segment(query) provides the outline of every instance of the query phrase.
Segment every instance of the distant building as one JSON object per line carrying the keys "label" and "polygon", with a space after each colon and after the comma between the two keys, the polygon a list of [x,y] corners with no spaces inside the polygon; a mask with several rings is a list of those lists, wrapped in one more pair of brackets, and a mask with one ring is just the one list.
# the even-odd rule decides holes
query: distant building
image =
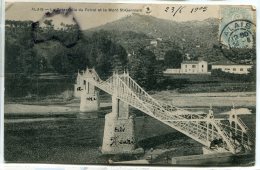
{"label": "distant building", "polygon": [[212,65],[212,70],[215,69],[220,69],[221,71],[235,74],[248,74],[250,69],[252,68],[252,65],[238,65],[240,64],[235,65],[233,64],[229,65],[223,64],[219,64],[221,65]]}
{"label": "distant building", "polygon": [[183,61],[181,64],[181,68],[179,69],[166,69],[164,72],[164,74],[210,74],[210,72],[208,72],[208,63],[205,61]]}
{"label": "distant building", "polygon": [[167,69],[162,73],[167,74],[181,74],[180,70],[182,69]]}
{"label": "distant building", "polygon": [[156,47],[158,43],[157,40],[154,40],[150,41],[150,43],[151,45]]}
{"label": "distant building", "polygon": [[206,61],[183,61],[181,64],[181,73],[188,74],[199,74],[208,73],[208,65]]}

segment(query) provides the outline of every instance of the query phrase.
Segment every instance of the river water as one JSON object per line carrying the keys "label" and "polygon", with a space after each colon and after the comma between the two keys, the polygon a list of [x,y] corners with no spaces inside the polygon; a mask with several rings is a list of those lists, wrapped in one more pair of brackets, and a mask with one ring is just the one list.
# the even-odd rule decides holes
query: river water
{"label": "river water", "polygon": [[[49,163],[72,164],[106,164],[108,159],[112,159],[116,161],[122,161],[136,159],[141,159],[143,155],[128,156],[124,155],[122,156],[118,155],[114,156],[110,155],[102,155],[100,151],[100,147],[102,144],[104,124],[104,117],[98,113],[81,114],[77,113],[72,113],[70,114],[64,114],[54,115],[46,117],[42,116],[38,117],[36,116],[28,118],[25,113],[23,116],[10,116],[6,118],[5,125],[5,160],[8,162],[33,163]],[[171,156],[195,155],[202,153],[202,145],[184,135],[148,116],[140,116],[135,118],[135,129],[136,139],[138,147],[142,147],[147,153],[151,148],[158,149],[162,149],[169,148],[173,149]],[[254,115],[247,117],[248,124],[254,122]]]}

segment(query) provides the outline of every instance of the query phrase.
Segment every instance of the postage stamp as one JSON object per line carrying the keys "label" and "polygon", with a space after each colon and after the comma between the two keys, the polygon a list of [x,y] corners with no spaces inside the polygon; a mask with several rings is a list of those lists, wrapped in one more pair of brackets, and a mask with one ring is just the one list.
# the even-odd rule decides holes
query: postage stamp
{"label": "postage stamp", "polygon": [[255,44],[255,31],[256,27],[255,22],[255,13],[253,7],[243,6],[239,6],[241,7],[221,7],[220,12],[220,23],[219,28],[220,38],[220,42],[224,45],[229,47],[230,48],[252,48]]}
{"label": "postage stamp", "polygon": [[256,105],[256,31],[255,8],[251,6],[166,3],[82,3],[57,2],[53,3],[37,2],[7,2],[5,12],[5,91],[4,100],[4,156],[6,163],[40,163],[63,164],[132,165],[203,166],[253,166],[255,162]]}

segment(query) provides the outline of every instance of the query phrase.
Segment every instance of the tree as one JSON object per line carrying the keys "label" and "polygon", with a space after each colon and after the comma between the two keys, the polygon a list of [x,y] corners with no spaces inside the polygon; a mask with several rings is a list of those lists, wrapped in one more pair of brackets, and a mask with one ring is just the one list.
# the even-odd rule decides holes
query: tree
{"label": "tree", "polygon": [[74,69],[73,64],[72,60],[73,62],[72,56],[68,55],[66,50],[65,50],[58,53],[54,56],[53,57],[52,61],[51,62],[52,65],[57,72],[63,74],[68,74],[73,75],[71,74],[75,73],[75,67]]}
{"label": "tree", "polygon": [[172,49],[172,50],[166,52],[164,59],[164,65],[168,68],[180,68],[182,60],[183,60],[182,55],[180,51],[176,49]]}
{"label": "tree", "polygon": [[141,48],[135,53],[131,56],[130,62],[128,68],[129,68],[130,76],[142,87],[148,90],[152,89],[156,86],[157,74],[158,76],[157,71],[158,71],[156,68],[157,62],[156,57],[152,51]]}
{"label": "tree", "polygon": [[127,54],[125,49],[120,45],[115,43],[111,40],[110,35],[108,32],[104,31],[100,31],[98,32],[94,32],[89,38],[88,36],[88,41],[86,44],[86,48],[87,58],[89,62],[87,65],[90,67],[95,67],[96,70],[102,79],[106,79],[107,78],[111,75],[113,71],[117,71],[122,72],[125,67],[126,67],[127,63]]}

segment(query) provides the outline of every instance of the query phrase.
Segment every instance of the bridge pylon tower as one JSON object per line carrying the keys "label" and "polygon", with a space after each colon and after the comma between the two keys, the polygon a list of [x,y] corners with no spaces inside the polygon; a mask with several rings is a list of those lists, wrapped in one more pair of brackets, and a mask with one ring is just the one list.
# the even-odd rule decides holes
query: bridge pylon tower
{"label": "bridge pylon tower", "polygon": [[100,106],[100,101],[99,92],[100,91],[96,90],[95,86],[91,84],[88,80],[90,79],[94,79],[98,80],[99,79],[98,75],[94,77],[87,73],[92,71],[87,68],[85,72],[84,70],[82,75],[79,76],[82,76],[82,86],[81,93],[80,108],[80,112],[88,112],[95,111],[99,110]]}
{"label": "bridge pylon tower", "polygon": [[131,153],[135,152],[136,146],[135,136],[134,125],[134,117],[129,115],[129,105],[118,98],[118,89],[116,88],[117,84],[117,80],[114,80],[113,88],[112,101],[112,112],[105,115],[105,123],[103,139],[102,150],[101,150],[103,154]]}

